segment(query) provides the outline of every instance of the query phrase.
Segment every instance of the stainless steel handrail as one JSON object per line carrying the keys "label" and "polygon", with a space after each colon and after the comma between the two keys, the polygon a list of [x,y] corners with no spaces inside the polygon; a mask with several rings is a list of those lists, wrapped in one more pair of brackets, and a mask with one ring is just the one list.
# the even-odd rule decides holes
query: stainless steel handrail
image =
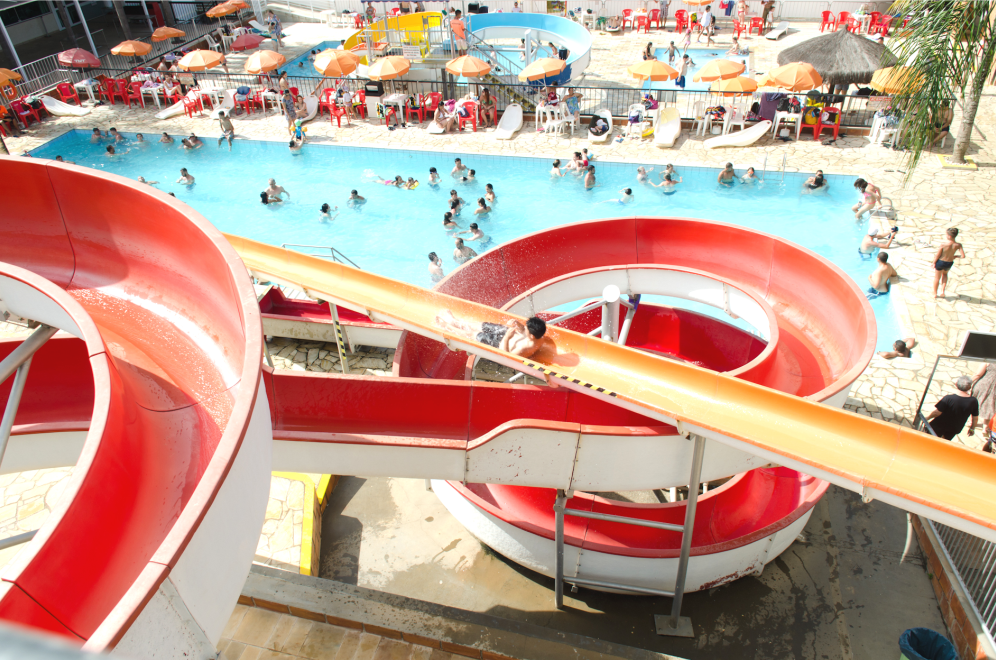
{"label": "stainless steel handrail", "polygon": [[330,258],[335,261],[348,264],[360,270],[361,269],[357,264],[347,257],[341,252],[332,246],[300,244],[282,243],[281,247],[285,249],[292,248],[309,248],[329,250],[330,254],[326,255],[317,253],[303,253],[308,255],[323,258]]}

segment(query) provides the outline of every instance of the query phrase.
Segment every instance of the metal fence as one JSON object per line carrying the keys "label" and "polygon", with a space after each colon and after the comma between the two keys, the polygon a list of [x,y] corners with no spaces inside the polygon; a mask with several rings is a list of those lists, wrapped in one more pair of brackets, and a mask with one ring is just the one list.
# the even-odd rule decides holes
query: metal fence
{"label": "metal fence", "polygon": [[997,546],[992,542],[929,520],[931,526],[939,540],[943,551],[955,570],[957,579],[971,602],[992,645],[997,637],[997,622],[995,622],[995,585],[997,581],[995,570],[995,559],[997,559]]}

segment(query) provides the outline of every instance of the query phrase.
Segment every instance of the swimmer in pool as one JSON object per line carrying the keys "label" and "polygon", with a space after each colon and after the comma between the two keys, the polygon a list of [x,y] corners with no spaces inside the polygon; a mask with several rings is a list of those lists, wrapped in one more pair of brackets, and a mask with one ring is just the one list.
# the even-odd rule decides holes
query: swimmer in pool
{"label": "swimmer in pool", "polygon": [[717,178],[718,184],[729,187],[733,186],[737,178],[732,163],[728,162],[723,170],[719,173]]}
{"label": "swimmer in pool", "polygon": [[466,204],[465,200],[462,199],[458,194],[456,190],[452,189],[450,192],[451,197],[450,198],[451,203],[455,201],[457,202],[460,209],[462,209]]}
{"label": "swimmer in pool", "polygon": [[429,260],[429,264],[428,269],[432,283],[438,282],[444,278],[445,276],[442,265],[442,261],[435,252],[430,252],[428,256]]}
{"label": "swimmer in pool", "polygon": [[674,176],[670,173],[667,174],[665,174],[664,180],[658,184],[652,184],[654,187],[663,188],[663,194],[670,195],[678,191],[674,188],[683,181],[681,177]]}
{"label": "swimmer in pool", "polygon": [[379,176],[375,176],[376,180],[384,185],[399,187],[404,187],[405,183],[404,179],[400,175],[396,175],[396,177],[392,180],[385,179]]}
{"label": "swimmer in pool", "polygon": [[190,174],[186,168],[182,168],[180,171],[180,178],[175,182],[190,186],[195,183],[195,178]]}
{"label": "swimmer in pool", "polygon": [[561,167],[561,160],[557,159],[553,161],[552,168],[550,171],[550,177],[563,177],[564,175],[563,171]]}
{"label": "swimmer in pool", "polygon": [[475,181],[475,169],[468,169],[466,175],[459,178],[462,182],[467,183]]}
{"label": "swimmer in pool", "polygon": [[649,179],[649,174],[653,171],[654,167],[646,169],[641,165],[637,170],[637,181],[641,183],[648,183]]}
{"label": "swimmer in pool", "polygon": [[899,277],[897,272],[892,266],[888,264],[888,252],[880,252],[877,258],[878,264],[875,270],[868,277],[871,286],[865,295],[871,300],[890,292],[891,282],[891,278],[895,277]]}
{"label": "swimmer in pool", "polygon": [[672,175],[673,180],[680,176],[674,168],[673,165],[669,163],[670,164],[666,164],[664,170],[661,171],[661,178],[663,182],[667,175]]}
{"label": "swimmer in pool", "polygon": [[451,175],[456,178],[457,177],[463,176],[467,169],[467,168],[462,162],[460,158],[455,158],[455,165],[452,170]]}
{"label": "swimmer in pool", "polygon": [[105,135],[101,132],[99,128],[93,128],[90,140],[92,144],[100,143],[104,139]]}
{"label": "swimmer in pool", "polygon": [[453,213],[448,211],[449,212],[444,213],[443,224],[444,228],[449,232],[460,229],[462,228],[454,221]]}
{"label": "swimmer in pool", "polygon": [[491,242],[491,238],[485,234],[478,227],[477,223],[471,223],[468,230],[459,231],[454,234],[455,237],[462,234],[467,234],[471,237],[467,238],[467,242],[477,242],[482,247],[487,247]]}
{"label": "swimmer in pool", "polygon": [[491,209],[487,204],[485,198],[478,198],[478,206],[473,213],[476,215],[484,215],[490,213]]}
{"label": "swimmer in pool", "polygon": [[453,257],[456,263],[463,264],[478,256],[476,252],[469,247],[466,246],[461,238],[455,238],[455,249],[453,253]]}
{"label": "swimmer in pool", "polygon": [[338,213],[332,215],[333,212],[338,210],[338,206],[330,208],[329,204],[325,203],[320,207],[321,219],[325,221],[330,221],[334,220],[338,217]]}
{"label": "swimmer in pool", "polygon": [[161,182],[155,181],[149,181],[144,178],[145,177],[139,176],[138,175],[137,180],[138,182],[147,184],[148,185],[153,185],[158,184]]}
{"label": "swimmer in pool", "polygon": [[136,142],[142,144],[147,144],[144,139],[144,137],[142,133],[137,133],[136,136]]}
{"label": "swimmer in pool", "polygon": [[435,167],[431,167],[429,170],[429,185],[434,186],[438,185],[441,179]]}
{"label": "swimmer in pool", "polygon": [[195,148],[199,148],[203,146],[203,142],[192,132],[188,139],[188,140]]}
{"label": "swimmer in pool", "polygon": [[496,201],[497,197],[494,191],[492,184],[488,183],[486,186],[485,198],[487,202],[492,203]]}
{"label": "swimmer in pool", "polygon": [[882,249],[890,249],[896,236],[896,231],[891,231],[887,239],[879,239],[879,228],[874,228],[869,230],[868,234],[864,236],[858,249],[860,256],[863,260],[870,260]]}
{"label": "swimmer in pool", "polygon": [[176,141],[166,132],[163,132],[159,142],[165,144],[172,144]]}
{"label": "swimmer in pool", "polygon": [[286,201],[279,196],[286,195],[288,200],[290,199],[290,194],[282,187],[277,185],[275,179],[272,178],[268,180],[268,187],[266,191],[271,199],[276,198],[280,201]]}
{"label": "swimmer in pool", "polygon": [[546,330],[546,323],[538,317],[532,317],[527,320],[525,325],[515,319],[509,319],[504,325],[492,323],[469,323],[459,320],[448,310],[443,310],[435,317],[438,326],[455,334],[521,357],[531,358],[541,347]]}
{"label": "swimmer in pool", "polygon": [[595,169],[594,165],[590,165],[586,170],[584,181],[584,186],[586,190],[590,190],[597,186],[596,182],[595,173]]}
{"label": "swimmer in pool", "polygon": [[352,207],[354,207],[365,203],[366,199],[358,194],[358,190],[353,189],[347,201],[347,204]]}
{"label": "swimmer in pool", "polygon": [[60,162],[71,164],[75,164],[75,161],[66,161],[61,155],[57,155],[55,159],[55,161]]}
{"label": "swimmer in pool", "polygon": [[409,177],[407,181],[401,186],[406,189],[411,190],[418,186],[418,181],[411,177]]}
{"label": "swimmer in pool", "polygon": [[632,188],[625,188],[620,190],[621,197],[618,199],[603,200],[603,201],[599,203],[613,203],[626,204],[632,202],[634,198],[632,192]]}
{"label": "swimmer in pool", "polygon": [[807,180],[804,184],[802,192],[805,194],[810,194],[827,189],[827,183],[824,177],[822,170],[817,170],[814,176],[807,179]]}
{"label": "swimmer in pool", "polygon": [[[289,142],[289,152],[296,154],[300,153],[304,143],[303,139],[299,139],[292,137]],[[222,140],[220,138],[219,142]]]}
{"label": "swimmer in pool", "polygon": [[749,167],[744,175],[740,179],[741,183],[753,183],[759,181],[759,179],[756,175],[754,167]]}
{"label": "swimmer in pool", "polygon": [[108,137],[112,138],[115,143],[125,142],[125,137],[118,133],[116,128],[112,127],[109,131]]}

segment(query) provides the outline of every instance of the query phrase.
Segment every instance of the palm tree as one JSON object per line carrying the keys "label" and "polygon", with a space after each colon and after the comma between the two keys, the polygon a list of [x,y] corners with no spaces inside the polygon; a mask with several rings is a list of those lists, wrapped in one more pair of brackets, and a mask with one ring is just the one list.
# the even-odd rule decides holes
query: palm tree
{"label": "palm tree", "polygon": [[964,164],[984,86],[994,67],[996,34],[994,18],[995,0],[896,0],[890,9],[892,14],[912,17],[896,44],[890,44],[900,61],[906,63],[921,86],[901,102],[905,120],[905,131],[910,147],[906,165],[909,178],[925,149],[930,149],[937,130],[936,123],[943,107],[957,93],[961,101],[962,119],[958,131],[952,131],[955,141],[950,163]]}

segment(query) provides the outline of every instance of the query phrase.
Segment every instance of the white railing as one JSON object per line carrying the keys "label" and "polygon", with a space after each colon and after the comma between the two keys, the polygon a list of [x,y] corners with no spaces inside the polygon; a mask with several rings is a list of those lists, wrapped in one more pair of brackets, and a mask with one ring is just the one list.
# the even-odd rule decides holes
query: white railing
{"label": "white railing", "polygon": [[931,526],[940,542],[942,549],[955,571],[958,582],[971,603],[991,644],[994,645],[997,634],[997,621],[995,621],[995,585],[997,578],[995,571],[995,560],[997,548],[994,543],[929,520]]}

